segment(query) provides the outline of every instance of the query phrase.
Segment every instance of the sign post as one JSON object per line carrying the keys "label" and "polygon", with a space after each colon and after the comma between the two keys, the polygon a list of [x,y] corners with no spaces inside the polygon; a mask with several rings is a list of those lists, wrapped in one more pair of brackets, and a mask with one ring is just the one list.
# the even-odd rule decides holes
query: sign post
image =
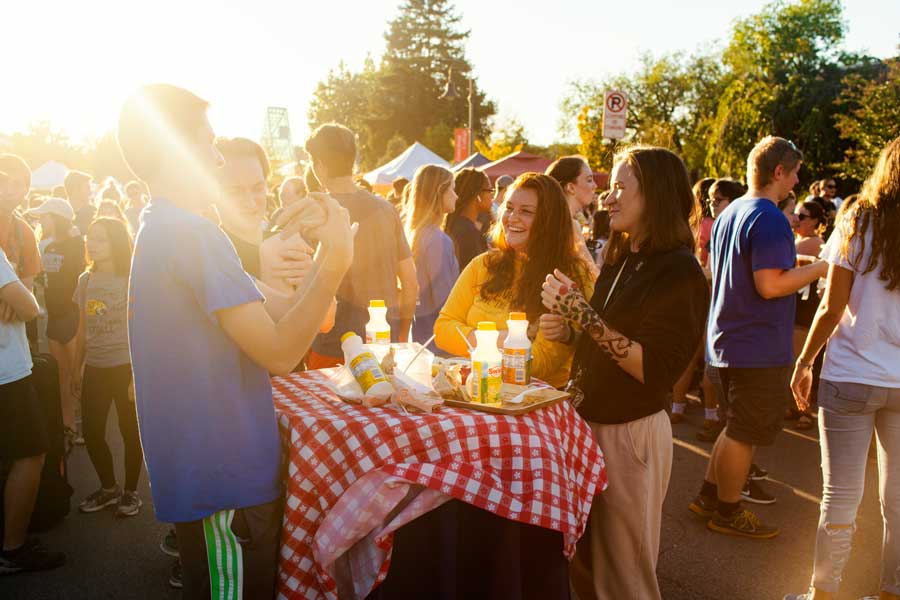
{"label": "sign post", "polygon": [[628,101],[626,94],[620,91],[607,91],[604,96],[602,136],[609,139],[620,139],[624,137],[626,132],[626,125]]}
{"label": "sign post", "polygon": [[454,162],[457,163],[461,162],[469,156],[469,149],[470,145],[469,141],[470,137],[470,130],[467,128],[456,128],[454,131]]}

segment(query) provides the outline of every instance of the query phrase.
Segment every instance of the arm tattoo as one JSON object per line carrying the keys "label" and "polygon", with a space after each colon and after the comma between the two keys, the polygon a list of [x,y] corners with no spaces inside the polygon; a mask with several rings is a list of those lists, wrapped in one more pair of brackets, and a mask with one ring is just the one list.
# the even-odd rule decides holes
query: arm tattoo
{"label": "arm tattoo", "polygon": [[553,311],[564,317],[570,325],[577,324],[587,332],[603,352],[617,363],[627,359],[635,343],[611,328],[604,322],[586,300],[579,290],[563,287],[559,291]]}

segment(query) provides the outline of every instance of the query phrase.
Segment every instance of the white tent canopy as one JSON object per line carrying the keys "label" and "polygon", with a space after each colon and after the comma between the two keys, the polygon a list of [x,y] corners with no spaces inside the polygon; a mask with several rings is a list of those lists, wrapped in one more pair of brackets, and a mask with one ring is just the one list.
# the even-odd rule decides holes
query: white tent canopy
{"label": "white tent canopy", "polygon": [[449,168],[449,163],[420,143],[415,142],[396,158],[364,175],[364,179],[371,185],[385,185],[390,184],[396,179],[400,177],[412,180],[417,169],[424,165],[433,164]]}
{"label": "white tent canopy", "polygon": [[51,189],[56,186],[63,185],[65,177],[69,170],[67,166],[61,163],[54,161],[48,161],[33,171],[31,179],[31,187],[34,189]]}

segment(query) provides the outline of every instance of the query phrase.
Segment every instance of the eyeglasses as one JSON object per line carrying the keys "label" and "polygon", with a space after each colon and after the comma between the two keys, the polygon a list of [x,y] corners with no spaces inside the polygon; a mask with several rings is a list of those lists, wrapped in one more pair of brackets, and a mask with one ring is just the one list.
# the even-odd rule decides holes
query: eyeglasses
{"label": "eyeglasses", "polygon": [[803,213],[799,213],[795,216],[797,216],[798,221],[803,221],[807,219],[812,219],[816,218],[811,215]]}

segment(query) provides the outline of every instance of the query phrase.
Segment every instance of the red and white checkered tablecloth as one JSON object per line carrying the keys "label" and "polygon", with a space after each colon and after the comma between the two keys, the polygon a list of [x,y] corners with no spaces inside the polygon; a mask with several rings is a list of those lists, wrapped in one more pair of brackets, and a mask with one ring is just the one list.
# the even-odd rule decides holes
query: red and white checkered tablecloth
{"label": "red and white checkered tablecloth", "polygon": [[[394,407],[367,408],[342,402],[325,384],[327,369],[272,378],[274,401],[288,461],[287,492],[279,574],[279,598],[337,598],[337,586],[326,568],[314,559],[319,527],[344,493],[365,475],[378,470],[393,482],[403,480],[469,503],[505,518],[560,531],[564,536],[566,556],[570,558],[583,531],[594,495],[607,487],[604,459],[587,425],[567,402],[516,417],[496,415],[446,407],[433,414],[404,414]],[[388,552],[381,567],[379,580],[387,573],[391,535],[377,543]]]}

